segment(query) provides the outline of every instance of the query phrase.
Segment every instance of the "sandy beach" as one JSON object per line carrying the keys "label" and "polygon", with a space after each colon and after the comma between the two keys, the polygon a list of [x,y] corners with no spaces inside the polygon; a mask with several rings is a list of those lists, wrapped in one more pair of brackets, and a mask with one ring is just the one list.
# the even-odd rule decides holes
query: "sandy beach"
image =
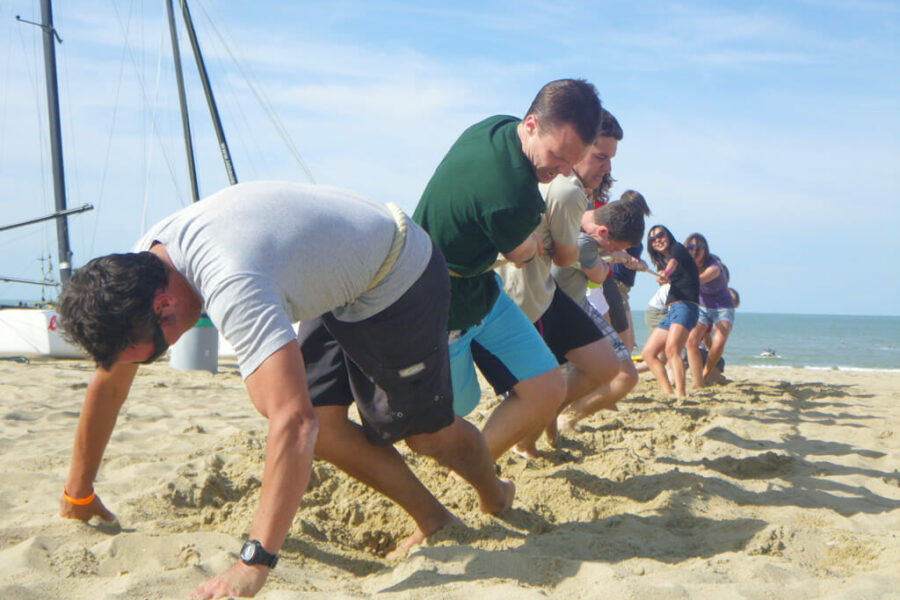
{"label": "sandy beach", "polygon": [[[382,556],[413,529],[411,520],[387,500],[322,463],[316,463],[312,480],[276,568],[258,598],[277,600],[301,598],[491,598],[523,600],[534,598],[793,598],[900,599],[900,374],[728,367],[729,382],[702,390],[684,402],[665,399],[646,375],[618,411],[592,416],[556,450],[533,462],[510,454],[500,459],[499,470],[518,484],[515,507],[499,519],[478,514],[474,494],[431,463],[411,458],[416,473],[466,525],[445,530],[401,561],[387,562]],[[0,362],[0,598],[6,600],[183,598],[209,575],[231,565],[250,523],[260,485],[266,422],[251,406],[234,364],[222,363],[220,374],[175,371],[162,361],[140,371],[106,453],[95,490],[120,521],[114,526],[63,520],[58,515],[58,502],[68,465],[74,431],[92,365],[79,361]]]}

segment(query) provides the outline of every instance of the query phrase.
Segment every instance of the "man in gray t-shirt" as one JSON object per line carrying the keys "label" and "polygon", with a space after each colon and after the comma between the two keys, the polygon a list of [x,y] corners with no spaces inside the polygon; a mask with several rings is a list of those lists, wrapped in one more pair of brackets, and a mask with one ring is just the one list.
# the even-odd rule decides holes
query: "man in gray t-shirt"
{"label": "man in gray t-shirt", "polygon": [[[455,519],[411,472],[391,444],[403,438],[413,450],[432,457],[474,484],[484,512],[500,513],[511,505],[515,486],[496,477],[487,447],[478,430],[453,414],[446,331],[449,297],[447,265],[426,234],[399,210],[339,189],[262,181],[233,186],[176,213],[151,228],[130,253],[99,257],[74,273],[60,296],[59,314],[67,336],[85,348],[99,366],[87,389],[76,436],[73,457],[60,505],[62,517],[114,519],[92,488],[107,442],[140,363],[152,362],[196,323],[204,310],[237,352],[241,375],[254,405],[269,421],[265,467],[258,509],[238,562],[194,591],[198,596],[253,595],[262,587],[285,538],[309,479],[314,452],[398,502],[416,520],[417,528],[399,550],[410,547]],[[355,399],[364,426],[348,421],[347,407]],[[302,350],[290,324],[302,318],[305,329]]]}

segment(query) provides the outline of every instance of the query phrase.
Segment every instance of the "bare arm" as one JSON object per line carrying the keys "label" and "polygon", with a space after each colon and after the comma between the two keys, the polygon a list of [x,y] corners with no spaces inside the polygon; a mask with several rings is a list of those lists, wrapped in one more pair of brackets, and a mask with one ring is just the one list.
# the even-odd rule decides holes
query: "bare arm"
{"label": "bare arm", "polygon": [[609,266],[604,260],[599,260],[593,268],[589,269],[582,269],[592,283],[602,284],[608,276],[609,270]]}
{"label": "bare arm", "polygon": [[718,266],[710,265],[701,272],[699,276],[699,280],[701,284],[705,284],[713,280],[718,276],[721,271]]}
{"label": "bare arm", "polygon": [[[70,497],[79,499],[89,497],[105,450],[115,425],[119,411],[127,396],[137,370],[138,365],[122,363],[114,365],[108,372],[98,368],[86,389],[85,400],[77,427],[69,472],[64,490]],[[77,506],[70,503],[63,497],[60,502],[61,517],[88,520],[96,514],[107,520],[113,520],[113,515],[102,505],[98,496],[86,506]]]}
{"label": "bare arm", "polygon": [[503,254],[505,258],[514,264],[517,268],[521,268],[532,261],[537,256],[542,253],[542,248],[539,240],[537,234],[533,233],[517,247],[511,251]]}
{"label": "bare arm", "polygon": [[[269,420],[264,471],[259,503],[248,537],[257,540],[269,553],[277,553],[287,535],[309,480],[318,428],[316,417],[309,396],[301,353],[297,343],[291,340],[268,358],[245,380],[251,400],[259,412]],[[239,560],[234,566],[208,581],[192,593],[193,598],[207,599],[228,596],[252,596],[263,586],[268,574],[268,568],[260,565],[247,566]]]}
{"label": "bare arm", "polygon": [[552,261],[557,267],[564,268],[571,266],[574,264],[578,257],[578,248],[577,244],[565,245],[553,241],[553,250]]}
{"label": "bare arm", "polygon": [[671,275],[674,271],[679,265],[678,261],[674,258],[669,258],[666,264],[665,268],[663,272],[658,274],[657,279],[658,283],[662,284],[669,283]]}

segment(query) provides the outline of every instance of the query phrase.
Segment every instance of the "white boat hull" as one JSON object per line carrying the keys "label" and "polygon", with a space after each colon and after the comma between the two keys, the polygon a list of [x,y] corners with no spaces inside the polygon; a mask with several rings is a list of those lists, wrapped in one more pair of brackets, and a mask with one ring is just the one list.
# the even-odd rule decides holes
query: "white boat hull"
{"label": "white boat hull", "polygon": [[78,347],[64,340],[57,325],[57,315],[54,310],[35,308],[0,308],[0,355],[5,357],[14,356],[58,358],[86,358],[86,354]]}

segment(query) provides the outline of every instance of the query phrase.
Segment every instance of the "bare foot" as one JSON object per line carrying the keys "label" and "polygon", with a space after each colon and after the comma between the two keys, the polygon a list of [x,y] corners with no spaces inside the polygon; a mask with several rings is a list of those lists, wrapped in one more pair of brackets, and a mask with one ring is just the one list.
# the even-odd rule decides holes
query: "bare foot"
{"label": "bare foot", "polygon": [[551,448],[557,449],[559,446],[560,431],[558,430],[557,421],[555,418],[547,426],[544,431],[547,442]]}
{"label": "bare foot", "polygon": [[511,507],[515,496],[516,488],[514,483],[510,480],[502,478],[498,478],[502,494],[498,501],[488,503],[484,498],[480,498],[480,507],[482,512],[488,514],[500,515]]}
{"label": "bare foot", "polygon": [[558,416],[556,422],[556,428],[560,434],[572,434],[576,432],[575,425],[577,423],[577,419],[575,416],[568,413],[563,413]]}
{"label": "bare foot", "polygon": [[447,519],[432,530],[426,535],[420,527],[415,530],[410,536],[405,539],[393,550],[386,555],[384,559],[391,560],[399,560],[405,558],[413,548],[423,543],[427,538],[448,525],[464,525],[459,519],[451,513],[447,512]]}
{"label": "bare foot", "polygon": [[529,459],[536,459],[541,458],[541,455],[537,449],[535,445],[525,446],[520,444],[516,444],[512,449],[514,453],[524,458]]}

